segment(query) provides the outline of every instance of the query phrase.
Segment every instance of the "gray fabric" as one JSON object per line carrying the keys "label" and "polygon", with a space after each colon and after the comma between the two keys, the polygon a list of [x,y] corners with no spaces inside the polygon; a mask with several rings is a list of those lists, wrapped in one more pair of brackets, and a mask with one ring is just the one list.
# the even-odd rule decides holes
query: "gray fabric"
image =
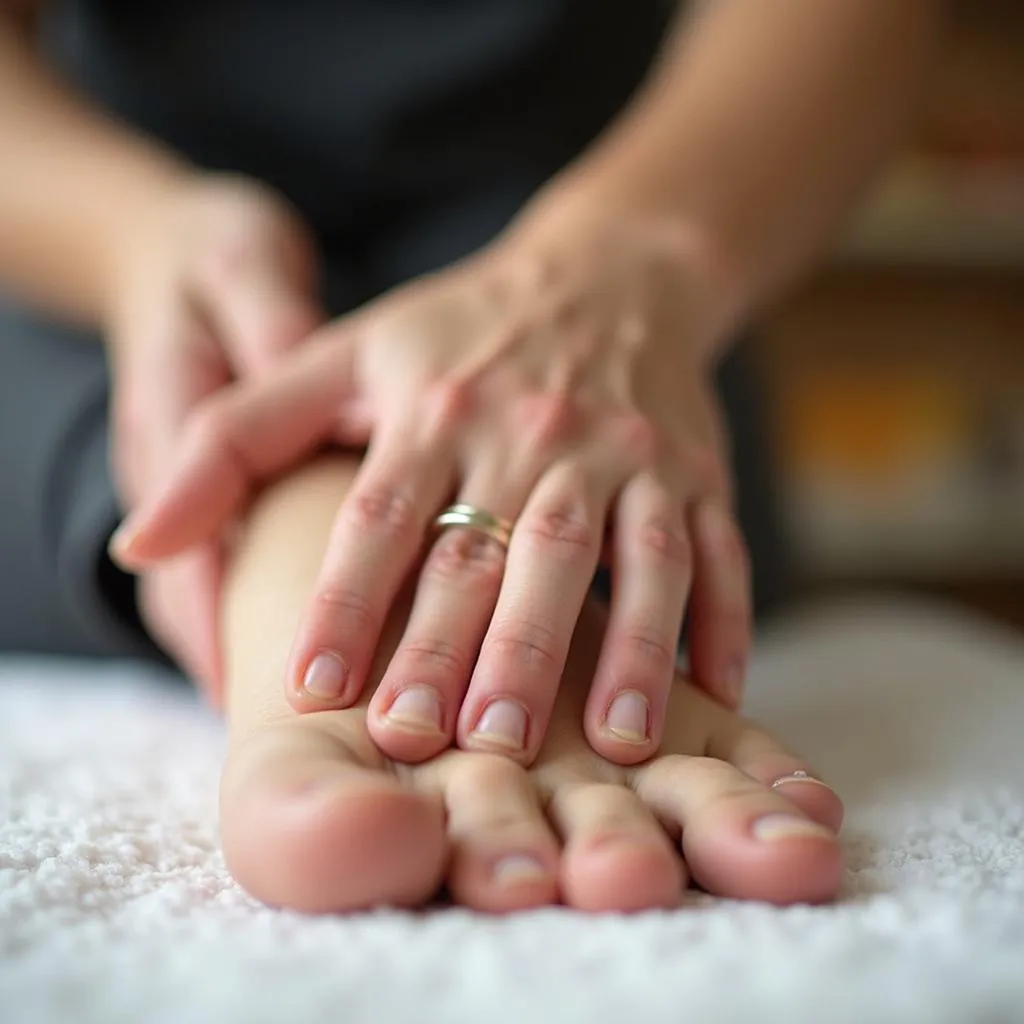
{"label": "gray fabric", "polygon": [[105,543],[120,516],[107,467],[107,375],[103,351],[97,340],[80,331],[62,327],[3,302],[0,313],[0,648],[100,655],[152,655],[155,651],[137,625],[130,579],[117,572],[105,557]]}

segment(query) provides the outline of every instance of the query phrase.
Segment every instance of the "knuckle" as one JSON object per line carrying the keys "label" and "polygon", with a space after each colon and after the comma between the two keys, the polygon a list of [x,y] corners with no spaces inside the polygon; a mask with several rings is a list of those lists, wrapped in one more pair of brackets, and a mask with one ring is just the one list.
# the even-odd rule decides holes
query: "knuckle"
{"label": "knuckle", "polygon": [[640,626],[635,626],[626,631],[622,638],[622,642],[628,653],[647,664],[660,670],[669,667],[674,664],[676,656],[676,639],[667,637],[663,631]]}
{"label": "knuckle", "polygon": [[316,590],[313,600],[314,617],[317,621],[334,623],[343,618],[353,625],[356,635],[375,636],[380,629],[380,616],[366,596],[351,589],[335,585],[324,585]]}
{"label": "knuckle", "polygon": [[446,675],[464,677],[468,675],[471,659],[468,652],[456,645],[436,637],[420,637],[402,644],[402,653],[412,661],[422,665],[441,669]]}
{"label": "knuckle", "polygon": [[385,483],[379,483],[360,488],[353,492],[345,503],[348,518],[358,529],[374,531],[396,537],[404,536],[416,527],[418,516],[415,505],[408,495]]}
{"label": "knuckle", "polygon": [[492,637],[488,645],[493,653],[509,659],[521,667],[532,669],[550,670],[559,667],[556,652],[559,646],[554,632],[541,624],[523,621],[504,626]]}
{"label": "knuckle", "polygon": [[621,442],[631,457],[640,465],[651,465],[656,462],[664,447],[661,432],[651,418],[638,411],[634,410],[623,415],[620,422]]}
{"label": "knuckle", "polygon": [[688,534],[681,520],[669,515],[648,518],[641,524],[638,536],[638,542],[641,548],[649,552],[659,559],[669,562],[681,572],[690,573],[692,569],[693,555]]}
{"label": "knuckle", "polygon": [[447,582],[463,582],[499,584],[504,573],[505,555],[497,543],[474,531],[463,529],[451,529],[442,535],[433,546],[423,570],[424,575],[435,576]]}
{"label": "knuckle", "polygon": [[530,393],[519,400],[517,410],[520,432],[531,449],[546,449],[557,446],[570,435],[577,421],[578,414],[574,400],[563,392]]}
{"label": "knuckle", "polygon": [[550,549],[562,553],[562,557],[568,560],[576,560],[593,557],[599,551],[602,539],[599,528],[580,501],[569,499],[542,508],[527,516],[521,526],[517,526],[526,536]]}

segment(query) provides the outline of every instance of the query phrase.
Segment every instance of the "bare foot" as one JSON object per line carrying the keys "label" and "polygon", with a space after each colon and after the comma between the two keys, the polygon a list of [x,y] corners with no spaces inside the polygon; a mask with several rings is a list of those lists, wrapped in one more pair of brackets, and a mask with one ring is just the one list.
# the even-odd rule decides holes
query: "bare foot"
{"label": "bare foot", "polygon": [[603,630],[603,611],[590,605],[578,627],[549,734],[535,765],[529,771],[498,755],[451,750],[418,766],[389,762],[375,748],[366,729],[366,707],[302,715],[252,715],[234,730],[222,783],[222,836],[229,867],[242,886],[264,902],[311,912],[341,912],[382,904],[415,905],[430,900],[444,883],[457,902],[486,911],[507,911],[560,902],[580,909],[625,911],[676,906],[685,887],[695,883],[714,894],[783,903],[828,901],[837,894],[842,857],[835,835],[843,816],[840,801],[805,764],[756,727],[713,703],[681,679],[670,702],[661,755],[645,764],[625,769],[594,754],[582,731],[583,708]]}

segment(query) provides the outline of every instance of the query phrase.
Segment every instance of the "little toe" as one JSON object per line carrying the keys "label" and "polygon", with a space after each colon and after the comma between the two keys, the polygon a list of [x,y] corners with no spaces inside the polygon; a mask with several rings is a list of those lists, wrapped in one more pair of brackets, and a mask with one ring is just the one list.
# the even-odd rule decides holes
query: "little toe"
{"label": "little toe", "polygon": [[625,912],[677,906],[685,883],[682,861],[655,818],[632,791],[621,785],[601,783],[571,783],[556,788],[551,798],[549,813],[564,842],[561,877],[563,901],[581,910]]}
{"label": "little toe", "polygon": [[558,842],[544,815],[533,783],[524,769],[501,755],[455,752],[437,761],[447,813],[447,825],[450,854],[448,889],[456,902],[487,912],[504,912],[549,904],[558,900]]}
{"label": "little toe", "polygon": [[221,831],[225,857],[232,875],[251,894],[265,903],[313,913],[343,912],[380,905],[417,905],[429,899],[441,885],[445,863],[444,814],[440,801],[411,791],[382,767],[374,766],[323,725],[331,715],[351,712],[325,712],[313,719],[299,719],[265,729],[229,755],[221,785]]}
{"label": "little toe", "polygon": [[660,758],[639,770],[635,776],[638,793],[658,817],[681,832],[685,862],[694,879],[709,892],[728,897],[763,900],[778,904],[826,902],[836,896],[842,872],[841,852],[834,830],[808,817],[776,790],[767,788],[735,767],[715,758],[672,755]]}

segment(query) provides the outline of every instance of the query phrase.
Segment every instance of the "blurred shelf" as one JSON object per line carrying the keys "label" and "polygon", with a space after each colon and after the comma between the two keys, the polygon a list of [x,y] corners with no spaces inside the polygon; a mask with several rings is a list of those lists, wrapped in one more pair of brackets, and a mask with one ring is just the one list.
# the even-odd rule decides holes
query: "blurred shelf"
{"label": "blurred shelf", "polygon": [[842,263],[876,265],[911,265],[1024,271],[1024,165],[1017,161],[970,163],[932,157],[911,156],[900,163],[870,199],[838,247],[835,258]]}
{"label": "blurred shelf", "polygon": [[1024,594],[1024,487],[1018,486],[1013,494],[982,493],[978,499],[935,496],[932,500],[903,505],[859,502],[839,490],[800,488],[791,491],[786,513],[794,550],[804,574],[815,577],[842,577],[852,579],[899,578],[939,581],[985,578],[1006,581],[1019,580]]}

